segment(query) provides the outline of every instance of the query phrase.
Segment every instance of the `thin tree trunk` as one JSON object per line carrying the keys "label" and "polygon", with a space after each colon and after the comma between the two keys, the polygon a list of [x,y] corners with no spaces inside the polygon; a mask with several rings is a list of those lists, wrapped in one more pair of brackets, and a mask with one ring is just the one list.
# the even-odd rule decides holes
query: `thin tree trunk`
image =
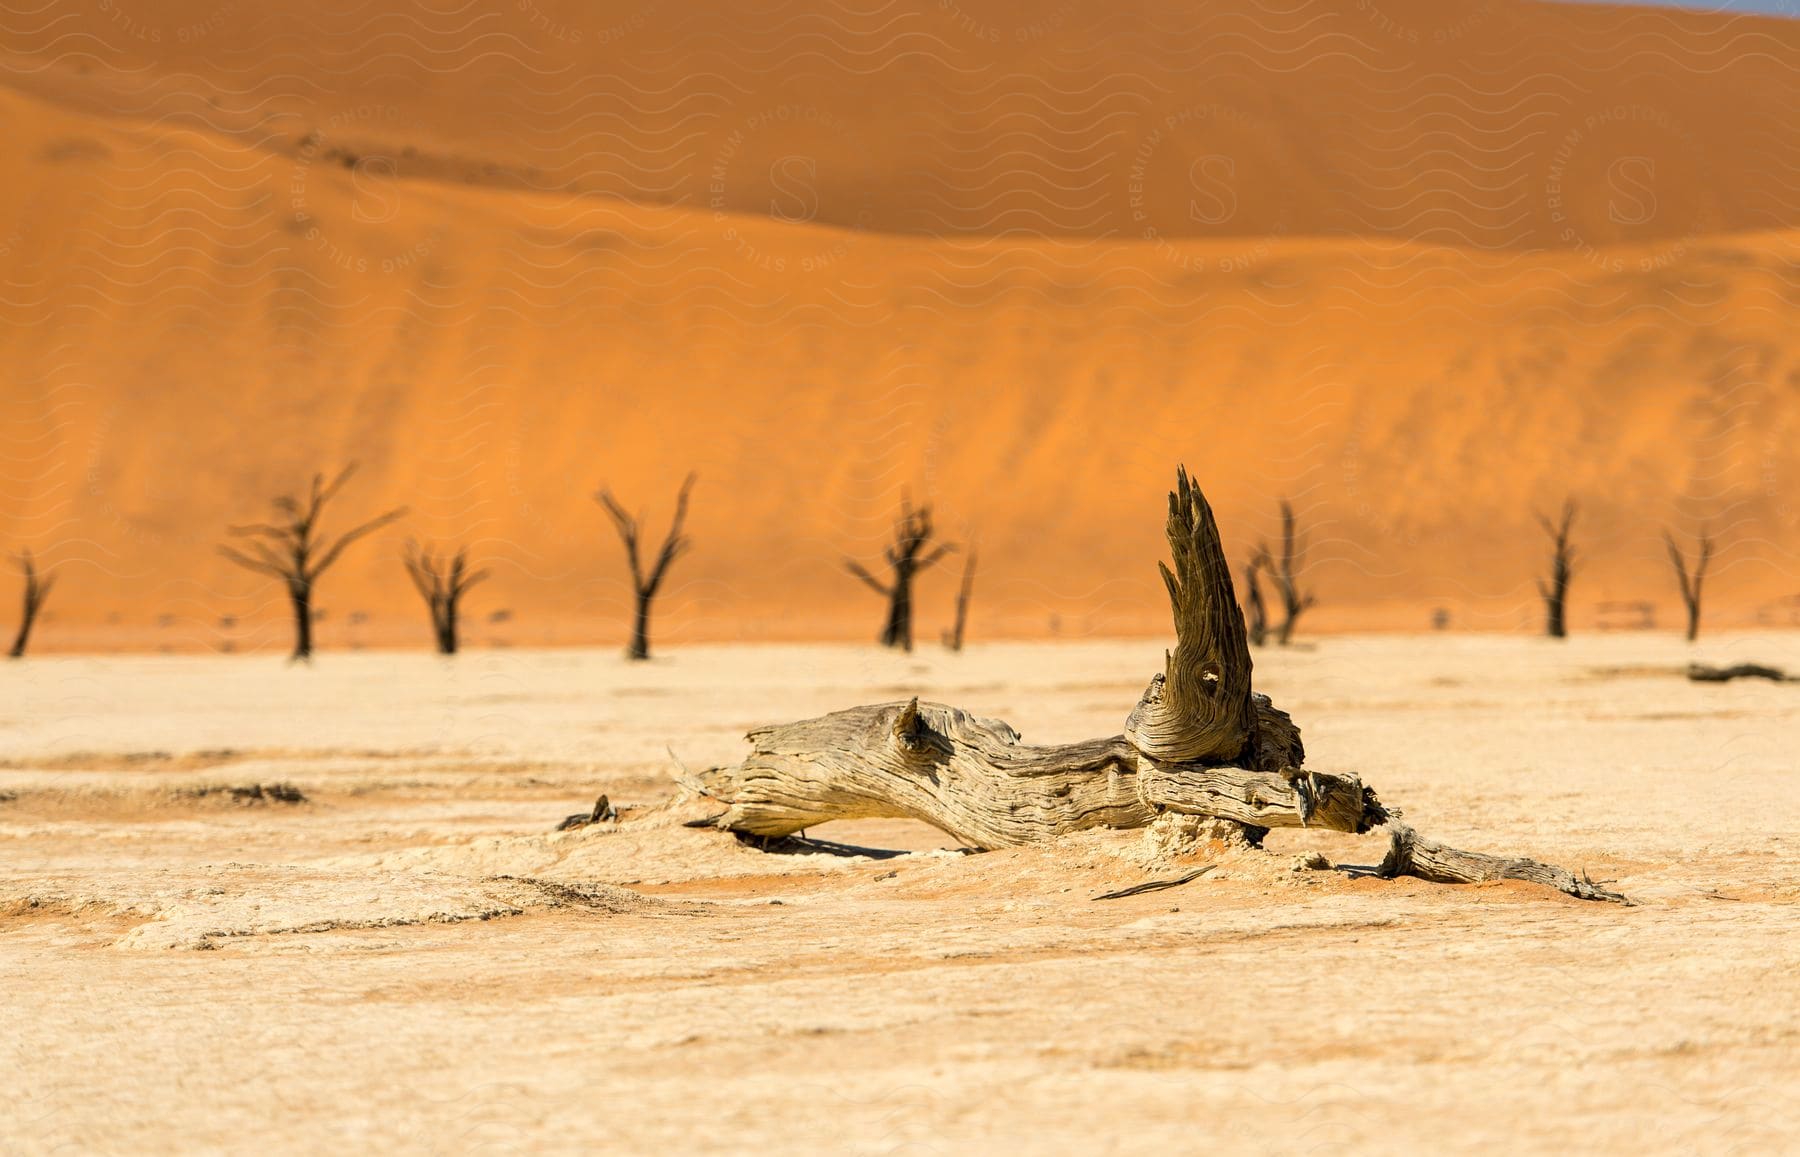
{"label": "thin tree trunk", "polygon": [[1573,573],[1576,553],[1571,541],[1571,529],[1577,513],[1577,506],[1572,498],[1565,501],[1558,522],[1540,513],[1537,520],[1552,540],[1553,549],[1550,581],[1538,580],[1538,590],[1546,605],[1546,636],[1559,639],[1567,637],[1566,608],[1567,596]]}
{"label": "thin tree trunk", "polygon": [[1247,626],[1248,640],[1251,644],[1259,647],[1265,644],[1267,636],[1267,618],[1266,607],[1260,586],[1259,564],[1253,560],[1244,573],[1246,577]]}
{"label": "thin tree trunk", "polygon": [[1550,638],[1567,638],[1565,613],[1566,607],[1566,598],[1569,582],[1566,574],[1559,565],[1553,580],[1551,593],[1546,602],[1547,617],[1546,622],[1546,633]]}
{"label": "thin tree trunk", "polygon": [[29,594],[26,599],[21,622],[8,654],[13,659],[21,658],[25,654],[37,609]]}
{"label": "thin tree trunk", "polygon": [[446,599],[440,617],[439,646],[440,654],[453,655],[457,653],[459,646],[457,608],[455,599]]}
{"label": "thin tree trunk", "polygon": [[295,646],[290,661],[310,661],[313,651],[311,593],[309,588],[302,586],[290,587],[290,597],[295,623]]}
{"label": "thin tree trunk", "polygon": [[908,652],[913,649],[911,614],[912,606],[912,573],[906,569],[896,571],[887,627],[882,641],[886,646],[898,647]]}
{"label": "thin tree trunk", "polygon": [[957,600],[953,631],[949,648],[954,652],[960,652],[964,645],[968,608],[970,603],[976,564],[976,555],[972,549],[965,564],[963,577]]}
{"label": "thin tree trunk", "polygon": [[1714,540],[1703,523],[1697,538],[1697,553],[1691,567],[1685,553],[1677,543],[1672,532],[1665,529],[1663,536],[1669,560],[1677,578],[1679,590],[1687,615],[1686,640],[1691,643],[1697,639],[1701,612],[1703,584],[1714,549]]}
{"label": "thin tree trunk", "polygon": [[633,633],[628,653],[629,658],[636,660],[647,660],[649,656],[649,617],[652,595],[638,589],[636,596]]}
{"label": "thin tree trunk", "polygon": [[39,575],[32,556],[27,550],[19,555],[19,561],[24,580],[20,624],[8,654],[9,658],[18,659],[24,656],[35,621],[55,581],[51,575]]}

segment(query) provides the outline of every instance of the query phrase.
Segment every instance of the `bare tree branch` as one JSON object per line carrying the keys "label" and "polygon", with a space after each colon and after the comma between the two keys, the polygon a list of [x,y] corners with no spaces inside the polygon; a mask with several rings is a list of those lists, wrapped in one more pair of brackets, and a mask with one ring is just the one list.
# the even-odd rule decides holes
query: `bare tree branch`
{"label": "bare tree branch", "polygon": [[601,489],[596,496],[613,521],[616,531],[626,547],[629,565],[634,591],[641,591],[643,584],[643,574],[639,557],[637,520],[626,511],[608,489]]}
{"label": "bare tree branch", "polygon": [[946,543],[939,546],[932,552],[916,562],[914,568],[915,572],[923,570],[938,562],[946,555],[956,550],[955,544]]}
{"label": "bare tree branch", "polygon": [[845,559],[845,566],[849,573],[859,578],[881,595],[886,596],[891,593],[890,588],[882,583],[859,563],[850,559]]}
{"label": "bare tree branch", "polygon": [[275,578],[287,580],[289,571],[278,565],[251,558],[229,547],[221,545],[216,549],[220,555],[240,566],[254,572],[267,574]]}
{"label": "bare tree branch", "polygon": [[410,512],[408,508],[402,507],[387,512],[343,534],[307,572],[307,581],[314,581],[335,563],[349,545],[404,517]]}

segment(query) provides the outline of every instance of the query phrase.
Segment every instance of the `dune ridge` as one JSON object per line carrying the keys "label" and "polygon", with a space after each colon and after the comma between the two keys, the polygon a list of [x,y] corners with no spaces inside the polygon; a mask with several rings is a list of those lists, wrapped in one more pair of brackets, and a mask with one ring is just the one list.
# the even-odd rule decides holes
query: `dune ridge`
{"label": "dune ridge", "polygon": [[[659,533],[682,475],[696,467],[695,553],[676,566],[657,614],[659,640],[873,637],[881,610],[840,564],[876,555],[901,491],[936,502],[946,532],[981,549],[974,637],[1162,632],[1158,504],[1174,463],[1185,460],[1212,495],[1235,557],[1275,531],[1275,498],[1292,497],[1311,535],[1312,629],[1422,629],[1441,606],[1458,628],[1529,629],[1542,551],[1531,511],[1582,496],[1585,566],[1573,592],[1576,630],[1635,617],[1601,605],[1647,600],[1670,627],[1678,606],[1658,535],[1713,527],[1725,543],[1709,591],[1709,623],[1785,625],[1800,619],[1795,321],[1800,136],[1783,119],[1800,77],[1800,31],[1780,19],[1512,2],[1183,6],[898,4],[828,17],[798,6],[704,19],[686,6],[477,1],[438,11],[169,3],[136,14],[111,1],[5,15],[0,234],[6,380],[0,547],[30,546],[64,575],[39,633],[42,648],[279,648],[280,593],[212,554],[226,524],[259,517],[269,496],[350,459],[363,463],[339,518],[410,504],[408,523],[345,560],[321,590],[323,645],[425,645],[424,617],[394,555],[405,534],[469,540],[497,573],[472,604],[475,644],[622,641],[629,599],[619,547],[591,494],[607,483]],[[948,624],[954,560],[921,587],[923,637]]]}

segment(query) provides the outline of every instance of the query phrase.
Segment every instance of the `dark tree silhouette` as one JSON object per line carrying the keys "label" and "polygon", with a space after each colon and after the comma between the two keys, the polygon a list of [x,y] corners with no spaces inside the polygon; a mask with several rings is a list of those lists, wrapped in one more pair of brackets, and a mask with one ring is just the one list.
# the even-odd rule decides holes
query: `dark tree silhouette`
{"label": "dark tree silhouette", "polygon": [[[1297,534],[1295,514],[1288,500],[1282,499],[1279,503],[1282,523],[1282,539],[1279,557],[1272,555],[1267,543],[1262,544],[1253,562],[1269,574],[1283,607],[1283,618],[1276,630],[1277,642],[1284,647],[1289,644],[1298,616],[1316,604],[1314,594],[1300,591],[1296,572],[1303,566],[1306,547],[1305,536]],[[1260,591],[1253,596],[1260,600]]]}
{"label": "dark tree silhouette", "polygon": [[1669,558],[1679,583],[1681,595],[1687,614],[1686,639],[1691,642],[1697,638],[1701,612],[1702,586],[1713,552],[1714,540],[1703,525],[1697,538],[1697,555],[1690,570],[1684,553],[1677,544],[1672,533],[1666,530],[1663,535]]}
{"label": "dark tree silhouette", "polygon": [[453,656],[459,649],[460,604],[463,596],[471,588],[489,577],[487,569],[471,570],[468,564],[466,547],[458,547],[452,555],[439,554],[432,547],[422,545],[416,540],[409,540],[402,552],[402,560],[411,579],[428,606],[438,653]]}
{"label": "dark tree silhouette", "polygon": [[912,617],[912,583],[917,574],[934,564],[955,547],[950,544],[940,544],[928,553],[922,553],[935,536],[929,503],[915,511],[903,496],[901,516],[894,526],[894,542],[883,551],[893,574],[891,580],[884,584],[854,560],[846,559],[846,570],[889,599],[889,609],[880,638],[881,644],[911,652],[913,640]]}
{"label": "dark tree silhouette", "polygon": [[972,548],[966,559],[958,595],[953,630],[946,635],[946,646],[953,652],[960,652],[964,647],[968,607],[971,599],[973,582],[976,573],[977,555]]}
{"label": "dark tree silhouette", "polygon": [[691,548],[691,541],[682,534],[691,490],[698,476],[690,472],[679,490],[675,512],[668,534],[648,572],[642,565],[639,547],[640,521],[625,511],[609,490],[603,488],[596,497],[608,512],[626,549],[635,598],[634,626],[627,657],[636,660],[649,659],[648,631],[650,608],[671,563]]}
{"label": "dark tree silhouette", "polygon": [[306,498],[284,495],[271,500],[278,517],[274,522],[230,527],[227,532],[246,541],[246,551],[221,544],[219,554],[248,570],[280,579],[287,589],[295,625],[295,643],[291,661],[310,661],[312,653],[313,597],[318,579],[341,557],[347,547],[407,514],[406,508],[397,508],[348,530],[333,540],[320,533],[319,522],[324,506],[334,498],[357,469],[353,462],[328,483],[323,473],[315,474]]}
{"label": "dark tree silhouette", "polygon": [[1260,584],[1260,573],[1264,559],[1260,553],[1252,557],[1245,571],[1246,595],[1246,620],[1249,643],[1259,647],[1265,644],[1267,636],[1267,612]]}
{"label": "dark tree silhouette", "polygon": [[17,557],[18,564],[25,581],[20,624],[8,654],[10,658],[17,659],[24,656],[34,624],[45,600],[54,585],[54,576],[47,574],[39,575],[31,552],[27,550],[19,553]]}
{"label": "dark tree silhouette", "polygon": [[1540,512],[1537,516],[1538,522],[1552,540],[1553,550],[1549,580],[1539,578],[1536,586],[1546,606],[1546,633],[1548,637],[1563,638],[1567,637],[1566,605],[1568,588],[1574,573],[1575,552],[1571,544],[1570,532],[1578,510],[1577,504],[1572,498],[1565,500],[1559,520],[1554,521]]}

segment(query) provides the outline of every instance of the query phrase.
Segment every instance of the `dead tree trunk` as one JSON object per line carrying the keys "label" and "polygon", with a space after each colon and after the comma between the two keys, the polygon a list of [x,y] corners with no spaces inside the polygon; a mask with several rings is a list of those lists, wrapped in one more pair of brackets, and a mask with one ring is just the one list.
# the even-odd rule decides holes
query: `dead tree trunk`
{"label": "dead tree trunk", "polygon": [[[1284,647],[1290,643],[1295,624],[1300,614],[1314,605],[1316,601],[1312,593],[1300,591],[1296,572],[1302,567],[1306,548],[1304,536],[1297,535],[1295,514],[1288,500],[1282,499],[1279,504],[1282,524],[1282,543],[1279,557],[1272,556],[1266,542],[1260,547],[1253,565],[1259,561],[1261,568],[1269,572],[1282,604],[1283,618],[1276,630],[1277,642]],[[1252,577],[1253,597],[1259,601],[1261,596]]]}
{"label": "dead tree trunk", "polygon": [[315,474],[307,497],[280,496],[272,501],[278,518],[274,522],[227,528],[229,533],[246,540],[247,552],[221,545],[218,553],[241,567],[282,580],[287,591],[294,619],[295,643],[291,661],[310,661],[313,650],[312,630],[314,615],[312,600],[318,578],[338,560],[349,545],[406,515],[405,507],[392,510],[353,528],[331,541],[320,533],[318,522],[324,507],[341,489],[357,468],[351,463],[327,484],[324,474]]}
{"label": "dead tree trunk", "polygon": [[1249,644],[1260,647],[1265,644],[1268,632],[1266,607],[1260,584],[1260,572],[1263,562],[1261,553],[1252,557],[1245,570],[1246,592],[1246,613]]}
{"label": "dead tree trunk", "polygon": [[291,611],[294,619],[295,643],[290,661],[309,661],[313,651],[313,629],[314,617],[311,602],[311,585],[309,581],[289,581],[288,587]]}
{"label": "dead tree trunk", "polygon": [[1741,678],[1754,678],[1765,679],[1775,682],[1800,681],[1800,677],[1788,675],[1783,669],[1760,664],[1745,663],[1724,667],[1712,666],[1699,663],[1690,663],[1687,670],[1687,679],[1697,682],[1726,682]]}
{"label": "dead tree trunk", "polygon": [[[994,848],[1044,841],[1092,827],[1137,828],[1168,810],[1239,823],[1254,842],[1274,826],[1312,826],[1361,834],[1395,817],[1356,776],[1303,770],[1304,749],[1293,720],[1252,689],[1252,669],[1244,625],[1210,507],[1182,470],[1170,499],[1167,533],[1174,566],[1160,566],[1173,610],[1178,640],[1117,736],[1061,746],[1027,746],[1009,724],[939,704],[911,701],[861,707],[749,733],[752,751],[742,763],[689,778],[689,786],[722,805],[720,813],[695,823],[749,836],[782,837],[837,818],[897,817],[923,819],[973,847]],[[1395,828],[1383,871],[1437,880],[1534,879],[1583,898],[1624,900],[1590,883],[1533,862],[1455,852]]]}
{"label": "dead tree trunk", "polygon": [[903,497],[902,513],[894,528],[894,542],[883,552],[892,572],[891,580],[885,584],[854,560],[845,560],[847,570],[889,600],[887,614],[880,637],[881,644],[911,652],[913,644],[912,588],[915,577],[955,548],[950,544],[941,544],[928,553],[922,553],[932,540],[934,533],[929,503],[915,511]]}
{"label": "dead tree trunk", "polygon": [[654,561],[647,571],[641,560],[639,546],[640,520],[627,513],[609,490],[603,488],[596,497],[609,514],[626,549],[634,596],[633,628],[626,656],[633,660],[646,660],[650,657],[649,628],[651,604],[658,592],[672,562],[690,549],[692,541],[682,534],[691,492],[698,476],[690,472],[680,488],[670,529]]}
{"label": "dead tree trunk", "polygon": [[971,550],[966,560],[956,605],[954,625],[947,639],[948,649],[954,652],[960,652],[964,646],[968,610],[976,568],[977,557],[975,552]]}
{"label": "dead tree trunk", "polygon": [[468,590],[490,576],[488,570],[471,570],[468,565],[466,547],[459,547],[452,556],[441,555],[411,539],[402,552],[402,560],[415,586],[428,606],[437,652],[444,655],[455,655],[459,649],[460,602]]}
{"label": "dead tree trunk", "polygon": [[39,575],[32,555],[28,550],[20,552],[17,559],[24,581],[21,621],[8,654],[9,658],[18,659],[25,655],[32,630],[43,604],[54,584],[54,576],[47,574]]}
{"label": "dead tree trunk", "polygon": [[1537,588],[1546,606],[1546,635],[1553,638],[1567,637],[1566,612],[1567,593],[1574,571],[1574,552],[1570,540],[1570,533],[1577,511],[1577,506],[1572,498],[1565,501],[1559,520],[1555,521],[1540,513],[1536,518],[1553,542],[1553,550],[1549,579],[1538,579]]}
{"label": "dead tree trunk", "polygon": [[1664,540],[1670,561],[1676,575],[1687,618],[1686,639],[1691,642],[1696,640],[1699,628],[1703,582],[1713,551],[1714,541],[1703,525],[1697,539],[1697,553],[1691,570],[1684,553],[1677,544],[1671,532],[1664,530]]}

